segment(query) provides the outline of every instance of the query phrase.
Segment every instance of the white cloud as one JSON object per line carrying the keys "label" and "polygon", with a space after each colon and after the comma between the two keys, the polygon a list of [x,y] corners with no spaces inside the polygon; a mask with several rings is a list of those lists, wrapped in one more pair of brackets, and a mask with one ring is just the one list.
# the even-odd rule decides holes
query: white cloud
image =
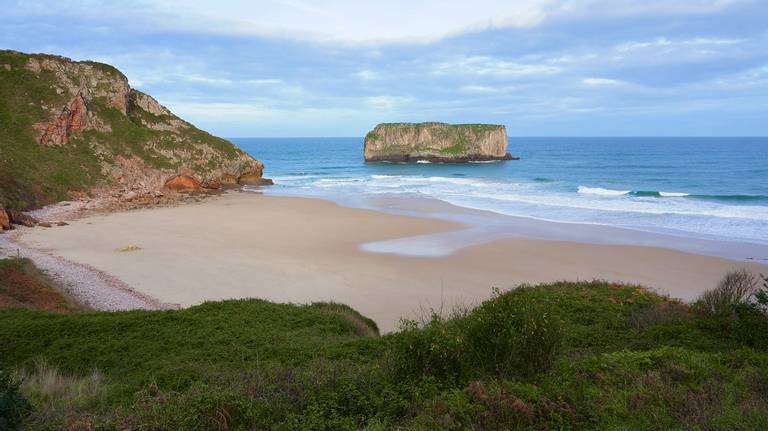
{"label": "white cloud", "polygon": [[497,92],[497,88],[491,86],[473,85],[467,85],[460,87],[461,91],[469,93],[474,93],[489,94]]}
{"label": "white cloud", "polygon": [[208,84],[219,85],[230,85],[234,82],[229,79],[208,77],[199,75],[186,75],[182,77],[188,81]]}
{"label": "white cloud", "polygon": [[433,66],[433,73],[440,75],[448,75],[459,74],[497,76],[514,77],[550,75],[558,73],[562,70],[560,67],[546,64],[519,63],[486,56],[475,56],[471,57],[462,57],[450,61],[438,63]]}
{"label": "white cloud", "polygon": [[698,38],[675,40],[671,40],[665,37],[661,37],[653,40],[640,42],[636,41],[627,42],[620,45],[615,49],[620,52],[626,52],[652,48],[683,48],[715,46],[733,45],[745,42],[745,39],[713,38]]}
{"label": "white cloud", "polygon": [[106,22],[110,19],[131,22],[133,26],[145,25],[157,29],[198,33],[247,35],[331,42],[364,43],[391,42],[429,42],[460,34],[496,28],[523,28],[536,26],[550,19],[588,19],[592,17],[622,17],[653,14],[660,15],[712,14],[737,5],[756,0],[556,0],[473,0],[443,0],[438,3],[430,0],[401,0],[379,1],[342,0],[220,0],[213,2],[190,2],[186,0],[147,0],[117,1],[101,8],[91,0],[61,2],[50,0],[41,0],[36,2],[20,2],[3,12],[13,16],[35,15],[88,17]]}
{"label": "white cloud", "polygon": [[476,94],[501,94],[508,93],[516,89],[516,87],[510,86],[499,86],[477,85],[464,85],[459,88],[459,90],[465,93]]}
{"label": "white cloud", "polygon": [[584,85],[596,87],[611,87],[620,86],[626,84],[626,82],[618,80],[613,79],[601,78],[586,78],[581,80]]}
{"label": "white cloud", "polygon": [[382,110],[395,110],[415,101],[412,97],[381,95],[379,96],[374,96],[366,98],[365,101],[366,105],[372,108]]}
{"label": "white cloud", "polygon": [[242,81],[242,82],[253,85],[279,85],[284,83],[281,79],[249,79]]}
{"label": "white cloud", "polygon": [[362,70],[353,74],[357,79],[364,81],[371,81],[375,80],[380,79],[380,73],[374,71],[368,70]]}
{"label": "white cloud", "polygon": [[215,4],[204,2],[190,2],[183,0],[156,0],[147,2],[149,7],[163,15],[161,25],[212,32],[230,33],[342,42],[420,41],[425,42],[438,40],[451,35],[491,28],[518,27],[529,27],[539,24],[548,14],[547,10],[555,6],[563,0],[522,0],[506,2],[495,0],[477,0],[473,2],[445,0],[436,5],[433,1],[419,0],[366,1],[352,0],[268,0],[257,1],[235,0],[219,0]]}

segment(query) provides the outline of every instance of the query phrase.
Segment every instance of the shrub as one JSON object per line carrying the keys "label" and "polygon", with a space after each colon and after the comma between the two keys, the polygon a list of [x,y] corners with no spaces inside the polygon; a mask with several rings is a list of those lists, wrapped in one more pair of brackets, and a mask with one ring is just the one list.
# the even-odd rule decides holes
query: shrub
{"label": "shrub", "polygon": [[768,349],[768,316],[755,307],[751,304],[740,304],[735,307],[736,320],[733,323],[732,333],[735,340],[740,343],[754,348],[763,349]]}
{"label": "shrub", "polygon": [[734,310],[736,315],[736,319],[733,325],[733,335],[736,341],[751,347],[762,349],[768,348],[768,278],[761,274],[763,282],[762,288],[755,290],[753,294],[745,301],[735,306]]}
{"label": "shrub", "polygon": [[393,337],[393,362],[396,373],[401,375],[418,377],[423,376],[432,376],[442,379],[453,378],[463,374],[465,342],[464,336],[456,324],[456,320],[446,320],[437,313],[433,313],[431,320],[424,325],[414,320],[405,320],[401,321],[400,333]]}
{"label": "shrub", "polygon": [[653,326],[676,322],[688,315],[688,306],[682,302],[674,301],[666,301],[651,306],[635,310],[631,313],[629,318],[631,326],[638,330],[644,330]]}
{"label": "shrub", "polygon": [[744,268],[730,271],[721,279],[716,288],[707,291],[702,294],[699,300],[710,314],[723,316],[732,313],[733,307],[748,298],[754,291],[757,286],[757,280],[753,274]]}
{"label": "shrub", "polygon": [[13,430],[18,428],[21,422],[31,411],[31,406],[27,400],[23,397],[20,391],[20,384],[15,378],[5,371],[0,370],[0,430]]}
{"label": "shrub", "polygon": [[730,271],[723,277],[715,288],[704,292],[694,304],[694,309],[705,318],[700,322],[705,326],[712,326],[716,329],[726,332],[730,331],[732,323],[736,318],[735,307],[749,298],[757,286],[757,278],[750,272],[744,268]]}
{"label": "shrub", "polygon": [[35,406],[35,411],[29,417],[28,421],[33,424],[42,424],[47,425],[56,423],[60,424],[70,421],[86,420],[83,416],[104,402],[106,394],[105,378],[100,372],[94,371],[85,377],[77,377],[61,373],[58,368],[50,365],[43,360],[36,362],[34,369],[30,372],[21,372],[22,380],[20,389]]}
{"label": "shrub", "polygon": [[547,370],[553,362],[561,343],[562,337],[559,322],[549,313],[529,298],[525,291],[529,287],[522,287],[517,290],[503,295],[498,295],[493,299],[484,303],[466,319],[466,336],[468,347],[469,361],[478,365],[487,372],[507,376],[527,376]]}
{"label": "shrub", "polygon": [[421,325],[414,321],[405,321],[395,341],[395,362],[400,372],[412,375],[427,375],[443,379],[465,379],[486,374],[490,375],[523,377],[547,370],[553,362],[561,344],[562,334],[558,320],[538,305],[526,291],[527,287],[522,287],[504,294],[498,294],[467,315],[445,319],[435,312],[428,323]]}
{"label": "shrub", "polygon": [[366,317],[348,305],[332,302],[316,302],[311,305],[312,307],[323,311],[329,314],[339,316],[351,325],[356,335],[363,336],[379,336],[379,329],[376,323],[371,319]]}

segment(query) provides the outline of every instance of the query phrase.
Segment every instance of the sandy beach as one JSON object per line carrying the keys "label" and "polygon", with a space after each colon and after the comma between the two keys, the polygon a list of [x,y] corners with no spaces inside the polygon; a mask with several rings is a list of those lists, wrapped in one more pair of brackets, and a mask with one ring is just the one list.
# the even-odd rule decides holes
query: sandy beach
{"label": "sandy beach", "polygon": [[93,216],[71,222],[68,226],[32,229],[19,240],[25,245],[110,274],[136,291],[163,303],[188,306],[211,300],[238,298],[259,298],[281,302],[335,301],[348,304],[376,321],[385,332],[395,329],[400,317],[411,317],[430,307],[449,309],[455,304],[472,304],[490,297],[493,288],[507,289],[522,283],[595,278],[647,285],[672,296],[690,300],[715,284],[725,271],[739,266],[767,274],[768,266],[756,263],[741,262],[654,247],[588,244],[575,242],[507,238],[463,248],[447,256],[424,257],[362,251],[361,244],[463,229],[460,223],[344,207],[319,199],[268,196],[234,192],[193,204]]}

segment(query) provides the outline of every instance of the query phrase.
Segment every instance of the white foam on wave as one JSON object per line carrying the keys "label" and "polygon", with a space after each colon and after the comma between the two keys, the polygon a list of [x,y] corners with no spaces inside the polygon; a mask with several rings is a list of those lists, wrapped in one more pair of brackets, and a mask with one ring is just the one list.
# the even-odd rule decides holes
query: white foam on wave
{"label": "white foam on wave", "polygon": [[420,164],[430,164],[433,162],[426,160],[419,160],[415,163]]}
{"label": "white foam on wave", "polygon": [[584,194],[588,194],[606,196],[620,196],[629,194],[632,191],[628,190],[616,190],[608,189],[597,187],[592,187],[578,186],[578,193]]}
{"label": "white foam on wave", "polygon": [[[579,186],[577,193],[554,189],[549,185],[492,181],[482,178],[437,176],[378,174],[355,177],[327,178],[310,180],[306,185],[317,189],[350,194],[416,194],[442,200],[456,205],[493,211],[505,214],[566,221],[616,224],[635,223],[637,218],[648,224],[680,227],[685,230],[691,228],[692,219],[672,221],[669,217],[695,217],[698,223],[712,225],[702,227],[703,231],[726,231],[721,225],[760,223],[768,222],[768,207],[753,205],[730,205],[681,198],[686,194],[675,192],[660,192],[657,196],[632,198],[630,191]],[[647,219],[654,216],[664,216],[665,220]],[[715,220],[710,217],[721,219],[743,219],[738,221]]]}

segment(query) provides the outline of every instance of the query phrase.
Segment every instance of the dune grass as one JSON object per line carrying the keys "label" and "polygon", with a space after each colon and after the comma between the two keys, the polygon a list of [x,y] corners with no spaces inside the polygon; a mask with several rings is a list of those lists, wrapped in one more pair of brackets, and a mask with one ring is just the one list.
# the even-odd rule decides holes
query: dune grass
{"label": "dune grass", "polygon": [[[720,328],[708,325],[706,313],[639,287],[595,281],[528,286],[497,294],[476,308],[445,316],[434,313],[422,321],[404,321],[400,331],[379,337],[373,323],[350,308],[339,304],[289,305],[256,300],[214,302],[178,311],[58,314],[14,309],[0,313],[0,359],[24,378],[21,388],[35,409],[23,425],[28,429],[59,429],[69,427],[116,429],[699,429],[765,429],[768,425],[768,351],[746,345]],[[77,389],[62,392],[60,383],[40,384],[50,380],[69,382]]]}

